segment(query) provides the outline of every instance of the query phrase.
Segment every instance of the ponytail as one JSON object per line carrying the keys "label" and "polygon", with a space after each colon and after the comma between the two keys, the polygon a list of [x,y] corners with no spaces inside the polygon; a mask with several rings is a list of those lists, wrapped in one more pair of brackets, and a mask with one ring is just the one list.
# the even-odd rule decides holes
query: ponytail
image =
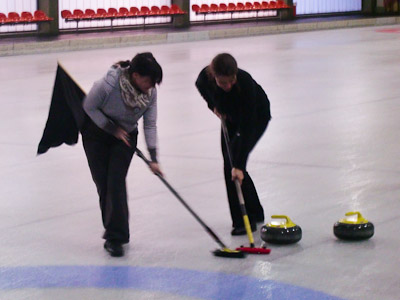
{"label": "ponytail", "polygon": [[128,60],[124,61],[120,61],[114,64],[114,66],[120,66],[122,68],[126,68],[130,67],[130,61]]}

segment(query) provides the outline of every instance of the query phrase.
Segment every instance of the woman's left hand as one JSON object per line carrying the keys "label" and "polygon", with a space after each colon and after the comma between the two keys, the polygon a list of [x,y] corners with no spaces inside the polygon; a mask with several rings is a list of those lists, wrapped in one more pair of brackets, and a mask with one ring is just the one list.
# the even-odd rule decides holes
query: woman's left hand
{"label": "woman's left hand", "polygon": [[164,177],[164,175],[161,170],[159,164],[155,162],[150,162],[150,165],[149,165],[152,172],[157,175],[158,174],[163,177]]}
{"label": "woman's left hand", "polygon": [[241,186],[244,178],[244,174],[242,170],[236,168],[232,168],[231,174],[232,176],[232,181],[235,181],[237,179],[239,182]]}

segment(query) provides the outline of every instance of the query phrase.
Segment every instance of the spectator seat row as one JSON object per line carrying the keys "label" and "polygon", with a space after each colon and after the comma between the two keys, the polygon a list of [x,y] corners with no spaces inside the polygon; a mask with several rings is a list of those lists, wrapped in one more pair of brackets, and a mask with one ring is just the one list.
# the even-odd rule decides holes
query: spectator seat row
{"label": "spectator seat row", "polygon": [[266,2],[267,1],[253,3],[249,2],[241,3],[243,2],[223,4],[225,3],[215,4],[203,4],[199,5],[195,4],[192,5],[192,10],[198,15],[204,15],[204,21],[207,14],[226,13],[231,13],[231,19],[233,14],[233,13],[242,12],[257,12],[257,18],[258,16],[258,12],[263,11],[276,11],[280,12],[284,10],[289,10],[292,8],[286,4],[283,0],[276,1],[272,1]]}
{"label": "spectator seat row", "polygon": [[49,17],[41,10],[36,10],[33,14],[30,12],[25,11],[20,14],[16,12],[9,12],[7,15],[3,13],[0,13],[0,25],[19,25],[32,24],[51,21],[54,19]]}
{"label": "spectator seat row", "polygon": [[118,8],[120,9],[112,8],[107,9],[98,8],[96,11],[92,9],[88,9],[84,10],[76,9],[71,12],[70,10],[61,10],[61,17],[67,22],[73,21],[77,22],[77,29],[79,21],[104,20],[111,20],[111,28],[113,25],[112,21],[116,19],[137,18],[144,18],[144,20],[148,17],[159,17],[166,16],[173,17],[186,14],[178,5],[172,4],[171,7],[167,6],[162,6],[160,7],[156,6],[148,7],[143,5],[140,9],[137,7],[130,7],[130,9],[123,7]]}

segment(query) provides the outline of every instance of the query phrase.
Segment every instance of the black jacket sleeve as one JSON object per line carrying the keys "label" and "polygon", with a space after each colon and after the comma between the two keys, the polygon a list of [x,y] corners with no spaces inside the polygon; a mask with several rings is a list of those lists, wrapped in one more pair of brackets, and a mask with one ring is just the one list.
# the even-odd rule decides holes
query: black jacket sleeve
{"label": "black jacket sleeve", "polygon": [[211,111],[214,111],[215,106],[214,93],[212,86],[210,84],[206,69],[208,68],[206,66],[200,73],[197,79],[195,84],[199,92],[207,103],[208,106]]}
{"label": "black jacket sleeve", "polygon": [[263,90],[251,76],[251,75],[246,72],[242,71],[238,73],[238,82],[240,87],[239,106],[239,114],[237,130],[233,142],[233,167],[243,170],[245,170],[249,154],[261,136],[271,118],[269,106],[269,101],[267,96]]}
{"label": "black jacket sleeve", "polygon": [[251,149],[251,139],[257,127],[257,85],[249,75],[249,77],[245,76],[240,84],[241,94],[242,96],[239,103],[239,122],[233,147],[234,151],[233,156],[233,167],[243,170],[246,169],[247,160]]}

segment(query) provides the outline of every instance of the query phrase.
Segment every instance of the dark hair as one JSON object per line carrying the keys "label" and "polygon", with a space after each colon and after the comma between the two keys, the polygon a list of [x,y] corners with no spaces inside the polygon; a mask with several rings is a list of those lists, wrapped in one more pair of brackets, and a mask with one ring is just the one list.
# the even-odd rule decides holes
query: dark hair
{"label": "dark hair", "polygon": [[128,68],[129,75],[132,75],[132,73],[137,73],[142,76],[149,76],[155,86],[155,84],[160,84],[163,76],[163,72],[161,67],[156,60],[153,55],[149,52],[145,52],[143,53],[139,53],[130,61],[121,61],[117,63],[119,65],[124,68]]}
{"label": "dark hair", "polygon": [[210,70],[213,76],[233,76],[237,74],[238,70],[237,62],[233,56],[227,53],[222,53],[215,56],[210,65]]}

